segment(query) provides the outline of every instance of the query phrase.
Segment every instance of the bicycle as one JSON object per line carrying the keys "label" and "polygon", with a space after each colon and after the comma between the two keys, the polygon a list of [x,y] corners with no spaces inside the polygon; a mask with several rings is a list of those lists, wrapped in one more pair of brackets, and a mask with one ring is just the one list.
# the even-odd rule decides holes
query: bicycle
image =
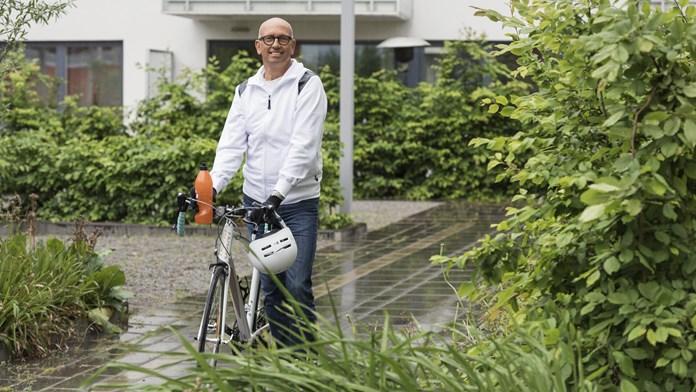
{"label": "bicycle", "polygon": [[[198,351],[219,354],[221,344],[233,344],[242,348],[247,344],[265,343],[263,335],[269,328],[264,307],[259,305],[260,289],[260,275],[262,270],[268,273],[278,273],[290,266],[296,255],[296,245],[291,233],[280,216],[267,206],[257,205],[252,207],[211,206],[219,228],[214,252],[215,261],[208,266],[212,271],[211,278],[200,326],[195,340],[199,342]],[[243,244],[253,266],[250,285],[247,279],[238,277],[233,260],[231,251],[234,240],[239,240]],[[185,234],[185,214],[189,208],[196,210],[200,201],[180,192],[177,196],[177,209],[176,220],[172,227],[180,237]],[[227,323],[227,306],[230,299],[235,319],[231,329]],[[242,235],[237,222],[241,221],[252,228],[248,239]],[[251,221],[253,211],[262,209],[260,216],[264,219],[260,222]],[[211,355],[208,362],[214,368],[217,363],[217,355]],[[261,232],[259,224],[264,224]]]}

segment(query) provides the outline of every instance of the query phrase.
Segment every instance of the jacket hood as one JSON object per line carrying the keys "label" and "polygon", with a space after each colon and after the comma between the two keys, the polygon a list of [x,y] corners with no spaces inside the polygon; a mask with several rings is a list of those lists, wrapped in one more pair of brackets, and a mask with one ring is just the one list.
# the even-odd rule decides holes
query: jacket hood
{"label": "jacket hood", "polygon": [[[280,79],[279,84],[284,84],[290,82],[296,83],[296,81],[305,73],[305,68],[303,64],[298,62],[293,58],[291,61],[291,65],[285,73]],[[261,86],[264,85],[264,66],[261,66],[257,72],[253,77],[249,79],[249,83],[252,84]]]}

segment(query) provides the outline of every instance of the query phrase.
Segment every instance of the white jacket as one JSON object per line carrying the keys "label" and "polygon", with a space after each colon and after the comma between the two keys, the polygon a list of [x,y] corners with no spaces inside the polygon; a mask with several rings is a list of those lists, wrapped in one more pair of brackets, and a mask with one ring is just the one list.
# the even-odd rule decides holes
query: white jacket
{"label": "white jacket", "polygon": [[286,197],[283,203],[293,203],[308,199],[319,197],[322,172],[322,161],[321,146],[324,122],[327,110],[327,98],[320,78],[316,76],[309,79],[298,95],[298,81],[307,69],[293,59],[291,66],[269,92],[263,79],[264,67],[248,80],[246,88],[241,95],[238,86],[219,141],[211,174],[214,188],[220,192],[237,171],[246,151],[246,161],[243,167],[244,184],[243,192],[257,201],[265,201],[275,189]]}

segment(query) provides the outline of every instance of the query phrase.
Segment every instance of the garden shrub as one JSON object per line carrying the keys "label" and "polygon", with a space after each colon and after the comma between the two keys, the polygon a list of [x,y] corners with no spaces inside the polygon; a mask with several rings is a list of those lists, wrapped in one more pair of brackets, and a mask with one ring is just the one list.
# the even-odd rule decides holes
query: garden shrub
{"label": "garden shrub", "polygon": [[[39,218],[47,220],[70,220],[81,215],[92,221],[117,221],[163,225],[171,222],[176,193],[190,188],[201,162],[214,162],[216,144],[228,113],[235,87],[255,71],[260,63],[239,52],[228,67],[221,71],[215,58],[204,70],[186,72],[174,83],[161,79],[157,95],[140,102],[123,126],[121,108],[78,107],[76,97],[68,97],[59,105],[41,99],[36,90],[52,91],[55,82],[41,73],[36,65],[26,63],[14,70],[0,85],[0,104],[10,108],[0,128],[0,194],[39,194]],[[493,80],[507,77],[508,71],[492,57],[479,41],[450,43],[440,65],[440,78],[436,87],[424,84],[414,90],[404,86],[394,72],[379,71],[370,77],[356,77],[354,172],[356,198],[389,198],[410,199],[503,198],[511,192],[507,184],[495,184],[494,176],[485,171],[485,155],[467,146],[468,141],[477,136],[509,135],[516,121],[492,115],[479,104],[482,98],[506,95],[524,91],[525,85],[515,82],[498,83]],[[339,133],[339,78],[327,67],[320,72],[329,103],[323,143],[324,170],[321,201],[322,227],[337,228],[350,223],[351,219],[336,212],[342,201],[339,183],[340,142]],[[219,203],[239,204],[242,177],[239,172],[219,197]]]}
{"label": "garden shrub", "polygon": [[505,184],[495,183],[495,176],[486,171],[486,155],[467,146],[474,137],[489,137],[511,135],[517,130],[516,121],[491,115],[481,104],[481,98],[524,93],[530,88],[523,82],[498,82],[509,77],[509,70],[489,53],[490,48],[478,38],[472,36],[470,41],[447,42],[445,52],[439,59],[436,85],[423,83],[416,89],[407,88],[398,79],[396,72],[379,72],[368,78],[356,77],[355,132],[354,163],[356,196],[360,198],[394,198],[418,200],[437,199],[501,199],[513,193]]}
{"label": "garden shrub", "polygon": [[125,282],[125,274],[116,266],[103,267],[103,254],[95,254],[92,246],[87,241],[77,241],[67,244],[56,238],[51,238],[34,246],[30,245],[27,234],[12,233],[0,241],[0,330],[0,346],[8,351],[11,357],[33,356],[43,356],[69,339],[79,337],[84,331],[75,331],[76,319],[90,320],[98,327],[108,332],[119,332],[121,328],[109,322],[109,316],[114,310],[123,311],[124,301],[132,295],[120,288]]}
{"label": "garden shrub", "polygon": [[[696,259],[692,246],[696,241],[696,120],[694,105],[696,94],[696,8],[687,1],[673,2],[665,12],[646,1],[570,0],[541,0],[533,2],[511,1],[513,18],[491,11],[479,12],[513,30],[511,43],[499,49],[519,56],[518,75],[532,78],[540,90],[520,98],[488,100],[490,110],[521,121],[521,132],[512,137],[474,140],[472,144],[486,147],[494,153],[491,164],[507,168],[505,177],[521,186],[505,221],[497,226],[499,232],[465,255],[446,260],[453,266],[477,265],[474,281],[461,285],[460,292],[474,299],[491,298],[495,311],[510,311],[510,319],[523,326],[544,323],[547,344],[573,344],[584,371],[606,389],[628,391],[692,391],[696,386]],[[534,155],[523,164],[516,159],[519,152],[532,150]],[[568,377],[569,387],[581,388]]]}

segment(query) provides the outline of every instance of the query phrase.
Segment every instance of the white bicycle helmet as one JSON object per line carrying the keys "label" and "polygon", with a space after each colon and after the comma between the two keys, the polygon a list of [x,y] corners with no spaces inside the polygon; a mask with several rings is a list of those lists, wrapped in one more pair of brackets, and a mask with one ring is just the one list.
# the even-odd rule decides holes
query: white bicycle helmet
{"label": "white bicycle helmet", "polygon": [[297,244],[291,231],[287,226],[279,230],[274,230],[263,236],[252,241],[249,245],[249,258],[252,265],[262,273],[270,273],[275,274],[283,272],[289,268],[295,261],[297,254]]}

